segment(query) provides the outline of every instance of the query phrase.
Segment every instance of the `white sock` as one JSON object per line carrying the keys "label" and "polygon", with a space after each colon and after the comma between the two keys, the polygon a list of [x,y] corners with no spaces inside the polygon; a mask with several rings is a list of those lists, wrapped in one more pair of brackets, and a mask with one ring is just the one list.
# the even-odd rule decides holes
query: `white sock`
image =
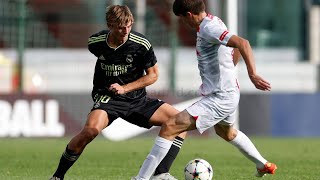
{"label": "white sock", "polygon": [[157,167],[168,152],[173,142],[169,140],[163,138],[159,136],[156,137],[155,143],[151,151],[145,160],[143,164],[140,169],[138,176],[137,175],[136,179],[143,180],[149,180],[152,175]]}
{"label": "white sock", "polygon": [[241,153],[245,155],[248,159],[255,163],[257,168],[262,169],[267,161],[267,160],[263,158],[254,145],[248,137],[243,133],[239,130],[237,130],[238,132],[237,136],[231,141],[229,142],[238,148]]}

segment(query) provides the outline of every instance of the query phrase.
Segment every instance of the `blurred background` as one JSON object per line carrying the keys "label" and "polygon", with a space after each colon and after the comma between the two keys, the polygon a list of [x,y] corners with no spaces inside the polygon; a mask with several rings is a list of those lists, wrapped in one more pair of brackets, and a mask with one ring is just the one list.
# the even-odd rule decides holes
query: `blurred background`
{"label": "blurred background", "polygon": [[[160,70],[159,81],[147,88],[150,95],[164,100],[174,105],[198,97],[197,89],[201,83],[196,61],[195,44],[196,33],[181,24],[173,14],[171,9],[173,1],[168,0],[50,0],[0,0],[0,137],[60,137],[74,135],[81,129],[92,106],[91,93],[94,68],[96,59],[87,49],[87,42],[90,35],[106,28],[105,15],[105,6],[113,4],[124,4],[130,7],[135,18],[134,30],[146,35],[153,46],[157,57]],[[258,73],[272,84],[272,91],[266,93],[256,90],[248,78],[245,65],[243,61],[238,64],[237,69],[241,92],[241,98],[238,113],[239,118],[238,127],[247,134],[256,136],[315,137],[320,136],[319,106],[320,98],[320,0],[206,0],[207,12],[220,17],[227,25],[230,31],[249,40],[254,51]],[[213,132],[207,132],[206,136],[212,136]]]}

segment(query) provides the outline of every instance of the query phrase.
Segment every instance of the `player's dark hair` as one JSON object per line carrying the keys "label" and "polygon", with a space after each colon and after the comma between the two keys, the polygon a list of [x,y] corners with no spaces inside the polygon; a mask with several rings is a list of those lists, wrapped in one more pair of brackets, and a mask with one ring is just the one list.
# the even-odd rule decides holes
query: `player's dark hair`
{"label": "player's dark hair", "polygon": [[111,5],[106,8],[106,21],[108,26],[115,24],[119,25],[120,26],[128,24],[130,22],[134,23],[134,18],[128,6],[124,5],[123,6],[119,5]]}
{"label": "player's dark hair", "polygon": [[205,11],[205,5],[203,1],[204,0],[175,0],[173,4],[173,11],[176,16],[186,16],[187,12],[190,12],[197,15],[204,11]]}

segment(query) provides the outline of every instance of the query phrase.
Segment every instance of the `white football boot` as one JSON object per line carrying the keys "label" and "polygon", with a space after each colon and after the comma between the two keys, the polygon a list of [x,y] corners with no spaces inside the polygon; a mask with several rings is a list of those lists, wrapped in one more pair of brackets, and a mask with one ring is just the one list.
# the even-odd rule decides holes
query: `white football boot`
{"label": "white football boot", "polygon": [[150,180],[178,180],[176,178],[169,173],[161,173],[163,174],[159,174],[151,177]]}

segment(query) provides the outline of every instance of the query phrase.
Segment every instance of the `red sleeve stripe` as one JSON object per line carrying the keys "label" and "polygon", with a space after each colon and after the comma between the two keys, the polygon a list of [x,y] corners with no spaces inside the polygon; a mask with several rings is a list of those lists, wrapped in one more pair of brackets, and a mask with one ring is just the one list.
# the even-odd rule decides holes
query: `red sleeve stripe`
{"label": "red sleeve stripe", "polygon": [[224,31],[221,35],[219,39],[221,42],[229,32],[228,31]]}
{"label": "red sleeve stripe", "polygon": [[207,14],[207,17],[211,19],[213,19],[214,16],[210,14]]}
{"label": "red sleeve stripe", "polygon": [[236,78],[236,83],[239,90],[240,90],[240,87],[237,79]]}
{"label": "red sleeve stripe", "polygon": [[231,54],[233,61],[234,59],[234,52],[235,52],[233,48]]}

